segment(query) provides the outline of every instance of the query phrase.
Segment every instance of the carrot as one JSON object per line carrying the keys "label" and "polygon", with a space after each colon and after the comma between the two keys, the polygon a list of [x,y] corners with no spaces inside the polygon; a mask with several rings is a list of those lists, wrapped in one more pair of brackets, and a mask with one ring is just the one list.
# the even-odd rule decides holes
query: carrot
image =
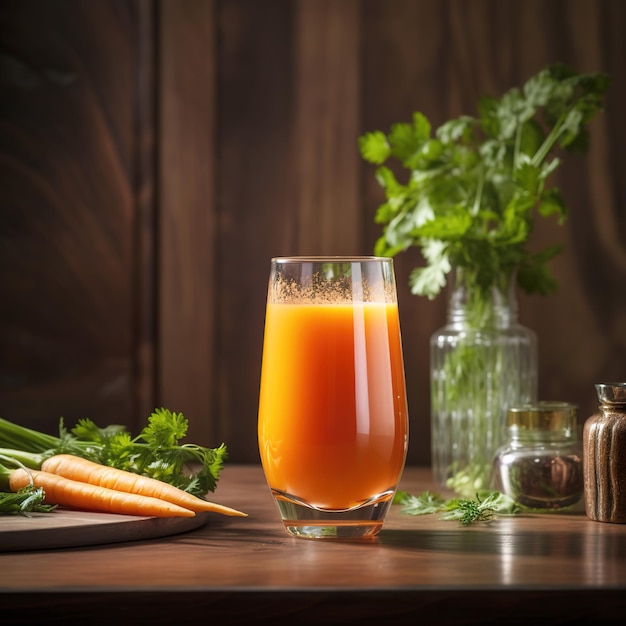
{"label": "carrot", "polygon": [[199,498],[165,482],[123,470],[99,464],[82,458],[67,454],[58,454],[47,459],[41,465],[41,470],[62,476],[72,480],[88,483],[122,492],[137,494],[160,499],[196,512],[210,511],[230,516],[238,516],[245,517],[247,514],[237,510]]}
{"label": "carrot", "polygon": [[87,483],[71,480],[59,475],[37,470],[27,470],[21,468],[11,472],[9,479],[9,486],[12,492],[16,492],[32,484],[45,490],[45,502],[77,509],[132,515],[159,517],[193,517],[195,512],[165,501],[154,498],[121,492]]}

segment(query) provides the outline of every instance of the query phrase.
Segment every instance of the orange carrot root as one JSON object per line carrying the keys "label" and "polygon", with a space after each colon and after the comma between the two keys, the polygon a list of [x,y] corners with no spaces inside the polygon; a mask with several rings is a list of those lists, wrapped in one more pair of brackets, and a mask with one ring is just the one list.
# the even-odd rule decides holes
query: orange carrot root
{"label": "orange carrot root", "polygon": [[47,503],[60,505],[76,509],[131,515],[161,517],[193,517],[195,512],[171,503],[155,498],[117,491],[111,489],[73,480],[44,471],[18,469],[11,473],[9,480],[10,489],[15,492],[30,484],[31,478],[35,486],[43,489],[46,495],[45,499]]}
{"label": "orange carrot root", "polygon": [[139,494],[160,499],[196,512],[210,511],[230,516],[247,517],[246,513],[199,498],[164,482],[151,478],[96,463],[76,456],[65,454],[61,454],[48,458],[41,466],[42,470],[74,480],[129,493]]}

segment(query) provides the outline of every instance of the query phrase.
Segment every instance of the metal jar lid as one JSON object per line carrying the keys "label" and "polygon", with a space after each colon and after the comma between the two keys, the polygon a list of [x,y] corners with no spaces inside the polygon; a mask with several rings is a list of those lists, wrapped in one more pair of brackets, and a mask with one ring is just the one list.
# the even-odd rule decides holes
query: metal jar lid
{"label": "metal jar lid", "polygon": [[615,382],[611,383],[601,383],[595,385],[599,402],[603,404],[626,404],[626,383],[622,382]]}
{"label": "metal jar lid", "polygon": [[531,430],[562,430],[575,428],[577,424],[577,406],[571,403],[554,401],[539,401],[541,402],[531,403],[509,408],[507,414],[507,426],[512,427],[523,428]]}

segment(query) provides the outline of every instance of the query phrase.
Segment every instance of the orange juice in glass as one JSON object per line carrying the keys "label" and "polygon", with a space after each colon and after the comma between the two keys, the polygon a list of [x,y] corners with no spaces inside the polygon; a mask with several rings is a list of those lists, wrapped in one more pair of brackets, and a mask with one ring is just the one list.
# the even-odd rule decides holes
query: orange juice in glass
{"label": "orange juice in glass", "polygon": [[287,531],[295,536],[317,538],[353,538],[374,536],[381,529],[405,464],[408,439],[408,420],[403,361],[394,272],[392,259],[371,257],[272,258],[266,313],[258,420],[258,439],[263,470]]}

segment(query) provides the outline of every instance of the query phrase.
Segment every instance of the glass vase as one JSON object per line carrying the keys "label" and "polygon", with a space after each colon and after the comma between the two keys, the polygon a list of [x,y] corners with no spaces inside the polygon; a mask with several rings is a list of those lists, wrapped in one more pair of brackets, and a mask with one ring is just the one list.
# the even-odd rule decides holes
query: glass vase
{"label": "glass vase", "polygon": [[493,463],[497,449],[504,444],[506,416],[509,407],[536,401],[537,385],[537,340],[534,332],[518,323],[514,273],[499,273],[487,286],[472,268],[457,267],[453,271],[449,294],[447,323],[431,337],[431,444],[433,477],[440,484],[455,491],[459,496],[474,498],[479,491],[494,488]]}

